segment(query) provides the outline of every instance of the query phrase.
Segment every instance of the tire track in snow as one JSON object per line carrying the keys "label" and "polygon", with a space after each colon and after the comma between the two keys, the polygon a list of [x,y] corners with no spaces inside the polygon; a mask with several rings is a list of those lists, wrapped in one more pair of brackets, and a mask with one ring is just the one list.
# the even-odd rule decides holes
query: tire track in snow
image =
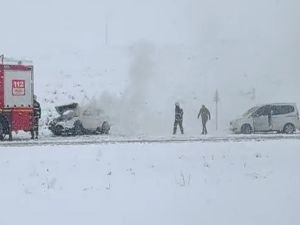
{"label": "tire track in snow", "polygon": [[59,145],[63,146],[90,145],[115,144],[132,143],[150,143],[178,143],[197,142],[208,143],[231,142],[249,142],[253,141],[257,142],[273,140],[300,140],[300,134],[296,134],[294,135],[244,135],[220,136],[198,137],[138,137],[128,137],[92,136],[70,137],[42,137],[41,139],[37,140],[18,139],[11,141],[6,141],[0,142],[0,147],[19,147],[42,146],[55,146]]}

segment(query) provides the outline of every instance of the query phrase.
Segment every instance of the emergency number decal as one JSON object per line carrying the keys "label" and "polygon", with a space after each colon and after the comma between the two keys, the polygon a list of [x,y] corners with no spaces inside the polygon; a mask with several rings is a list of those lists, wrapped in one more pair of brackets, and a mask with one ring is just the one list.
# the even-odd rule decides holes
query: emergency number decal
{"label": "emergency number decal", "polygon": [[24,96],[25,94],[25,80],[12,80],[12,95],[15,96]]}

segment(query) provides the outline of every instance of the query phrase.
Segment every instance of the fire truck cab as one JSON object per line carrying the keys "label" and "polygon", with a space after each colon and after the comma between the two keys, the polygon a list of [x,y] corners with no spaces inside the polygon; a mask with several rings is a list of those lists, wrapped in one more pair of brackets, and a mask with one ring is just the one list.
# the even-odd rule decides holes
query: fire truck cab
{"label": "fire truck cab", "polygon": [[0,140],[4,139],[7,134],[9,139],[12,140],[12,131],[16,132],[21,130],[25,131],[29,131],[33,130],[33,89],[34,91],[33,82],[33,65],[23,65],[23,63],[19,61],[15,63],[9,62],[8,64],[2,54],[0,61],[0,127]]}

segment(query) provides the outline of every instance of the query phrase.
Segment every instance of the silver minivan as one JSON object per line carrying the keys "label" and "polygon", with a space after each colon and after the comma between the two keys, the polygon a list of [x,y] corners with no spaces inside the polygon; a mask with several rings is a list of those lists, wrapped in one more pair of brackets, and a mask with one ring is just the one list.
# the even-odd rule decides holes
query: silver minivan
{"label": "silver minivan", "polygon": [[295,103],[277,103],[273,104],[267,104],[259,106],[254,107],[250,109],[244,114],[243,114],[241,118],[234,120],[230,123],[231,130],[235,133],[239,133],[248,134],[258,132],[268,132],[275,131],[279,133],[283,133],[290,134],[295,133],[296,129],[300,129],[299,113],[297,107]]}

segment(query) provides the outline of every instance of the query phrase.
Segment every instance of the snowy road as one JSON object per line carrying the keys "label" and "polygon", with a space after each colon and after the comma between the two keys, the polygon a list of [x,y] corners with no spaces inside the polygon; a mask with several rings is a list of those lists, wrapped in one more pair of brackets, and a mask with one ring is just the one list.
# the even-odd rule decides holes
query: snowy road
{"label": "snowy road", "polygon": [[277,134],[256,134],[254,135],[238,135],[216,136],[175,136],[153,137],[139,136],[135,137],[119,136],[96,136],[98,135],[76,137],[72,136],[66,137],[42,137],[38,140],[31,140],[27,138],[15,138],[15,140],[11,142],[8,141],[0,142],[0,147],[15,147],[32,146],[71,145],[97,145],[106,144],[129,143],[172,143],[199,142],[254,142],[252,141],[258,142],[270,140],[300,140],[300,134],[289,135]]}

